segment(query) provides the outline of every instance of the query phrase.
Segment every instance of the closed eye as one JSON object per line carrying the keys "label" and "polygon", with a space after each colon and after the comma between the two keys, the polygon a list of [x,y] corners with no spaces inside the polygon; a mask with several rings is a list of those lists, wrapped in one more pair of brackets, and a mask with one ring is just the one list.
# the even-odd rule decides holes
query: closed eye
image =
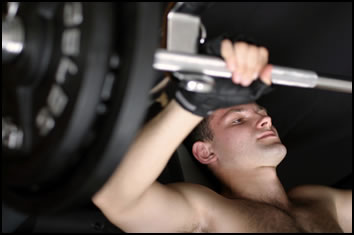
{"label": "closed eye", "polygon": [[232,121],[233,126],[235,123],[235,125],[240,124],[245,120],[242,118],[238,118],[240,119],[236,119]]}

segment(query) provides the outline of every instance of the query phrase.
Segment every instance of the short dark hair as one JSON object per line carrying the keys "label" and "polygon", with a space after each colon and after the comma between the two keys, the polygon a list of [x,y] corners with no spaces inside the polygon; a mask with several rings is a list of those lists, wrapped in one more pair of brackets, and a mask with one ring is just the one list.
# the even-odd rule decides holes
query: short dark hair
{"label": "short dark hair", "polygon": [[187,140],[189,143],[189,147],[191,148],[195,142],[200,141],[212,141],[214,137],[212,130],[210,128],[210,122],[211,116],[207,116],[209,117],[204,118],[192,131],[187,138]]}

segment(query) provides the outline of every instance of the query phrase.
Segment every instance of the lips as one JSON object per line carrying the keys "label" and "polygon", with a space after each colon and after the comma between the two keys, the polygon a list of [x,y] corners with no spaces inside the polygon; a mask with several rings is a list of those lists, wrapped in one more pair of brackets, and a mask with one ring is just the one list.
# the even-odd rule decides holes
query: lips
{"label": "lips", "polygon": [[271,131],[265,131],[267,132],[263,132],[257,139],[258,140],[269,137],[273,136],[277,137],[276,136],[275,132]]}

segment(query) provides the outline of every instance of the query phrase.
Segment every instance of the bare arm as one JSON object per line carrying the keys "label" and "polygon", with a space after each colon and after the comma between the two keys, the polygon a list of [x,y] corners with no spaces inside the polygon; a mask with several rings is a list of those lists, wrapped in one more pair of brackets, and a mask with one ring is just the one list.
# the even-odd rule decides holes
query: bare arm
{"label": "bare arm", "polygon": [[[173,99],[168,106],[145,126],[141,131],[114,173],[100,191],[95,194],[92,200],[103,212],[111,221],[126,231],[150,231],[147,227],[160,231],[173,231],[184,224],[186,219],[192,219],[191,207],[184,195],[176,189],[159,184],[156,180],[163,170],[174,151],[183,140],[189,133],[203,118],[184,110]],[[170,214],[174,214],[174,218],[167,218]]]}
{"label": "bare arm", "polygon": [[335,191],[335,195],[334,195],[337,214],[338,220],[339,223],[344,232],[348,233],[352,233],[352,190],[340,190],[336,189]]}
{"label": "bare arm", "polygon": [[[172,100],[165,110],[148,123],[140,133],[112,176],[99,192],[93,197],[93,201],[112,222],[127,232],[150,232],[154,231],[165,232],[188,231],[199,231],[206,225],[203,209],[211,204],[209,200],[206,204],[204,199],[214,194],[201,186],[191,185],[184,183],[165,186],[160,184],[156,180],[163,170],[174,151],[183,140],[202,119],[202,118],[185,110]],[[268,59],[268,51],[264,48],[259,48],[242,43],[233,44],[229,41],[225,41],[221,49],[224,58],[229,65],[236,64],[239,75],[233,82],[247,86],[260,75],[261,79],[269,84],[271,83],[270,73],[271,65],[266,66]]]}

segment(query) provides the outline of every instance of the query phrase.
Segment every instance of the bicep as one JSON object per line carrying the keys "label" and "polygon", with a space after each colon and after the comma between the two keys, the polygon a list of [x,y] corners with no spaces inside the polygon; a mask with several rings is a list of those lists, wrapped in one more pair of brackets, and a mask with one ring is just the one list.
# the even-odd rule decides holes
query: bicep
{"label": "bicep", "polygon": [[121,212],[114,212],[114,207],[109,211],[104,211],[104,213],[110,221],[126,232],[168,232],[189,231],[198,226],[198,216],[196,211],[192,205],[184,195],[173,187],[166,186],[159,183],[155,182],[141,197],[134,205]]}
{"label": "bicep", "polygon": [[352,190],[336,190],[335,197],[335,202],[337,213],[338,221],[344,232],[352,232]]}

